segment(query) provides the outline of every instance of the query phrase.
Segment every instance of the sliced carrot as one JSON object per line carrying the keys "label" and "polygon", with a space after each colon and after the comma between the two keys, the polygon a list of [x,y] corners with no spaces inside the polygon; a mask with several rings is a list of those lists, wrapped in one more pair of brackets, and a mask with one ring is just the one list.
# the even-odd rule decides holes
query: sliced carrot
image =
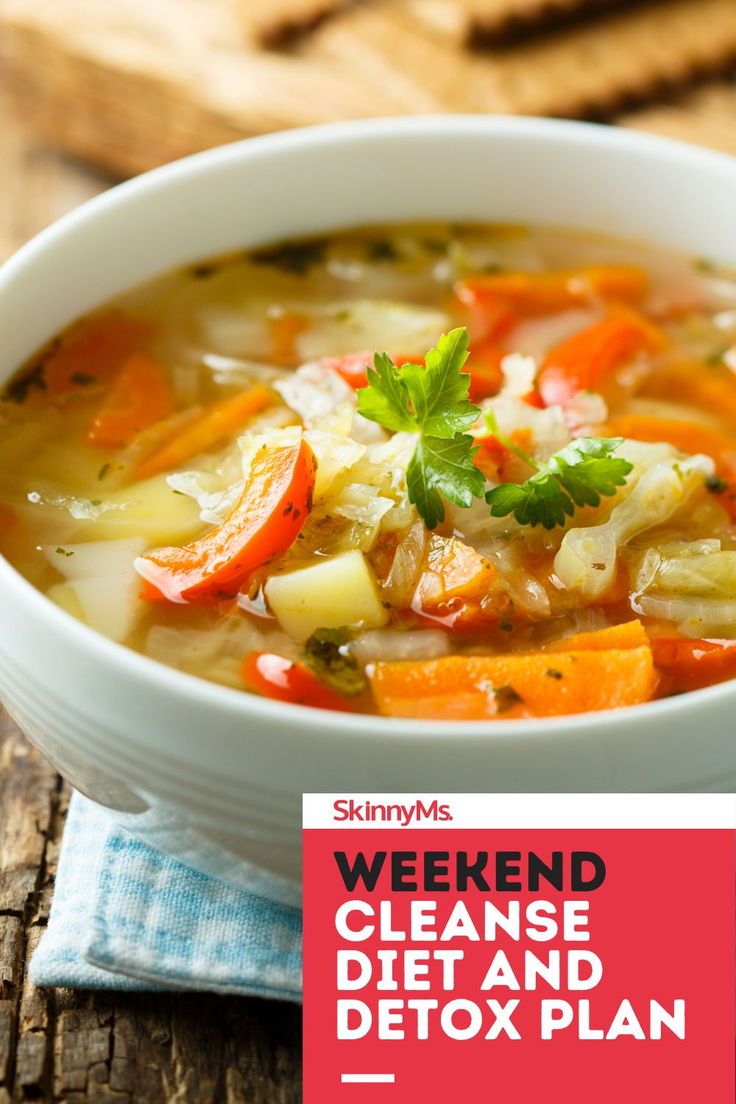
{"label": "sliced carrot", "polygon": [[177,468],[193,457],[219,446],[239,431],[252,416],[276,401],[273,393],[265,386],[257,385],[249,389],[219,401],[206,408],[196,420],[186,426],[173,438],[163,444],[141,460],[135,470],[135,478],[140,480]]}
{"label": "sliced carrot", "polygon": [[701,453],[712,457],[716,464],[718,476],[729,485],[716,494],[719,500],[732,518],[736,520],[736,438],[718,430],[683,420],[641,415],[623,415],[609,419],[604,431],[615,436],[622,436],[649,442],[665,442],[686,453]]}
{"label": "sliced carrot", "polygon": [[422,568],[411,603],[412,611],[420,620],[442,625],[459,632],[480,630],[498,622],[509,603],[506,595],[498,586],[498,572],[491,562],[457,538],[447,538],[434,534],[430,539]]}
{"label": "sliced carrot", "polygon": [[556,716],[628,706],[650,700],[656,688],[657,680],[650,646],[635,648],[530,655],[510,654],[495,656],[454,656],[421,662],[377,663],[371,676],[371,685],[378,708],[383,715],[432,719],[482,719]]}
{"label": "sliced carrot", "polygon": [[283,311],[269,318],[273,349],[273,357],[276,363],[290,366],[298,363],[299,359],[296,343],[297,338],[310,327],[310,320],[306,315],[293,311]]}
{"label": "sliced carrot", "polygon": [[736,425],[736,377],[727,370],[720,370],[698,361],[680,362],[665,365],[662,372],[655,373],[642,387],[642,394],[671,401],[674,396],[678,402],[688,403],[726,419]]}
{"label": "sliced carrot", "polygon": [[129,356],[140,349],[152,332],[152,324],[116,311],[112,311],[81,323],[68,333],[44,361],[44,381],[49,397],[55,398],[67,393],[78,386],[109,379]]}
{"label": "sliced carrot", "polygon": [[[504,466],[513,456],[510,450],[493,434],[476,439],[476,444],[480,447],[474,458],[475,465],[490,479],[501,482],[505,481]],[[531,453],[534,443],[534,438],[531,428],[523,427],[512,431],[509,435],[510,440],[524,452]]]}
{"label": "sliced carrot", "polygon": [[241,677],[249,690],[275,700],[335,711],[352,711],[348,701],[318,680],[314,674],[305,666],[273,653],[253,652],[245,659],[241,667]]}
{"label": "sliced carrot", "polygon": [[639,352],[652,351],[656,348],[651,324],[630,312],[615,314],[573,335],[547,354],[538,377],[538,386],[545,405],[566,404],[581,390],[600,390],[612,373]]}
{"label": "sliced carrot", "polygon": [[643,415],[623,415],[609,419],[606,429],[614,434],[650,442],[666,442],[686,453],[703,453],[712,457],[715,461],[721,474],[728,480],[736,480],[736,438],[719,430],[682,420]]}
{"label": "sliced carrot", "polygon": [[433,609],[456,597],[481,599],[490,593],[499,575],[492,563],[471,547],[456,538],[447,538],[434,534],[430,539],[422,571],[417,584],[414,601],[423,609]]}
{"label": "sliced carrot", "polygon": [[255,456],[241,498],[221,526],[185,547],[166,547],[151,551],[136,561],[136,568],[148,583],[141,595],[148,600],[166,599],[173,602],[214,603],[234,597],[255,570],[286,552],[298,535],[310,510],[315,481],[316,461],[306,441],[287,447],[261,449]]}
{"label": "sliced carrot", "polygon": [[155,360],[146,354],[138,353],[131,356],[123,363],[108,393],[89,427],[86,437],[88,443],[100,448],[115,449],[122,447],[139,431],[171,415],[174,409],[173,395],[168,377],[163,367]]}
{"label": "sliced carrot", "polygon": [[632,620],[622,624],[610,626],[600,630],[578,633],[547,645],[544,651],[551,652],[590,651],[603,651],[615,649],[630,649],[649,645],[649,638],[641,622],[637,620]]}
{"label": "sliced carrot", "polygon": [[470,277],[459,282],[455,290],[460,302],[473,304],[498,302],[524,316],[551,313],[598,299],[631,302],[639,302],[647,288],[647,277],[642,269],[632,266],[590,266],[583,269],[541,273],[510,272]]}
{"label": "sliced carrot", "polygon": [[654,637],[651,641],[655,665],[662,672],[669,683],[667,689],[671,692],[698,689],[736,676],[736,640],[675,638],[667,637]]}

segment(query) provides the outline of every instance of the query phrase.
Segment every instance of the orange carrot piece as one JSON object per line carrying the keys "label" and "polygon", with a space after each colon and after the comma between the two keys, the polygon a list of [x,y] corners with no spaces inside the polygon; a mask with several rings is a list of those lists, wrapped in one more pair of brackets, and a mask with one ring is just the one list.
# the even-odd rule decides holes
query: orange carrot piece
{"label": "orange carrot piece", "polygon": [[729,485],[715,494],[732,519],[736,521],[736,438],[722,431],[683,420],[641,415],[622,415],[609,419],[605,431],[611,435],[628,437],[638,440],[652,442],[666,442],[686,453],[701,453],[711,456],[716,464],[718,476]]}
{"label": "orange carrot piece", "polygon": [[490,593],[498,574],[493,564],[474,549],[456,538],[449,538],[433,535],[430,539],[423,569],[418,581],[415,593],[415,603],[425,610],[435,608],[453,598],[481,598]]}
{"label": "orange carrot piece", "polygon": [[556,716],[628,706],[650,700],[656,688],[657,680],[650,646],[635,648],[560,653],[512,654],[493,656],[454,656],[421,662],[377,663],[371,676],[371,685],[379,711],[382,715],[436,719],[438,707],[444,719],[482,719]]}
{"label": "orange carrot piece", "polygon": [[300,362],[296,346],[296,340],[311,325],[307,316],[301,313],[293,311],[283,311],[270,319],[270,327],[273,346],[273,358],[276,363],[291,366]]}
{"label": "orange carrot piece", "polygon": [[158,362],[146,354],[139,353],[131,356],[125,361],[89,427],[86,436],[87,442],[97,447],[108,449],[116,449],[125,445],[137,432],[170,416],[174,409],[173,395],[167,374]]}
{"label": "orange carrot piece", "polygon": [[671,400],[675,396],[678,402],[688,403],[726,419],[736,425],[736,378],[728,370],[722,371],[697,361],[668,364],[661,373],[657,373],[642,386],[642,394]]}
{"label": "orange carrot piece", "polygon": [[578,633],[547,645],[544,650],[551,653],[577,651],[605,651],[615,649],[631,649],[649,645],[649,638],[641,622],[636,619],[621,624],[610,626],[600,630]]}
{"label": "orange carrot piece", "polygon": [[573,335],[547,354],[538,377],[538,387],[545,405],[566,404],[581,390],[600,390],[612,373],[640,352],[653,351],[655,347],[651,324],[630,312],[615,314]]}
{"label": "orange carrot piece", "polygon": [[[490,479],[501,482],[505,481],[505,477],[502,479],[504,464],[514,456],[511,452],[495,435],[490,434],[476,439],[475,443],[479,446],[479,450],[476,454],[474,460],[475,465]],[[529,453],[533,451],[534,439],[532,431],[527,426],[509,432],[509,439],[523,451]]]}
{"label": "orange carrot piece", "polygon": [[348,700],[320,682],[314,674],[305,666],[273,653],[253,652],[245,659],[241,667],[241,676],[248,689],[263,696],[275,700],[335,711],[353,711]]}
{"label": "orange carrot piece", "polygon": [[669,682],[668,689],[680,691],[698,689],[736,676],[736,640],[675,638],[669,637],[654,637],[651,641],[655,665]]}
{"label": "orange carrot piece", "polygon": [[498,573],[492,563],[469,546],[456,538],[447,538],[434,534],[430,539],[422,570],[416,586],[411,605],[412,611],[420,620],[440,624],[457,632],[482,630],[497,623],[509,604],[507,596],[497,587]]}
{"label": "orange carrot piece", "polygon": [[315,481],[316,461],[306,441],[292,446],[279,448],[265,448],[257,452],[240,499],[222,525],[199,539],[183,547],[165,547],[151,551],[136,561],[136,568],[146,581],[142,596],[148,600],[166,599],[173,602],[214,603],[235,597],[253,571],[286,552],[298,535],[310,510]]}
{"label": "orange carrot piece", "polygon": [[647,288],[647,277],[642,269],[632,266],[591,266],[577,270],[539,273],[516,272],[474,276],[459,282],[455,290],[461,302],[499,301],[521,314],[527,316],[554,312],[599,299],[630,302],[639,302]]}
{"label": "orange carrot piece", "polygon": [[235,395],[218,401],[205,409],[200,416],[172,439],[166,442],[140,461],[135,470],[135,479],[144,479],[179,467],[193,457],[219,446],[244,426],[251,417],[276,401],[274,394],[266,386],[257,385]]}
{"label": "orange carrot piece", "polygon": [[44,380],[47,392],[52,399],[61,396],[81,385],[109,379],[129,356],[140,349],[152,332],[152,323],[128,316],[116,310],[78,324],[44,360]]}
{"label": "orange carrot piece", "polygon": [[684,420],[642,415],[622,415],[609,419],[606,429],[614,435],[628,437],[647,442],[666,442],[686,453],[703,453],[714,458],[721,475],[728,480],[736,480],[736,437],[715,429]]}

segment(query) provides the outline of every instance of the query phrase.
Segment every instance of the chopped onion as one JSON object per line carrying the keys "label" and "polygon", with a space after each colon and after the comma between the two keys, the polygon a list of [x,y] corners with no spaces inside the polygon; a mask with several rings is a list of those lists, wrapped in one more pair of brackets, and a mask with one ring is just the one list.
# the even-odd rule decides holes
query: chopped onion
{"label": "chopped onion", "polygon": [[350,403],[355,408],[355,390],[333,370],[320,364],[306,363],[288,376],[274,383],[274,389],[279,393],[286,404],[301,417],[307,427],[311,426],[317,419],[324,418],[343,403]]}
{"label": "chopped onion", "polygon": [[512,353],[503,358],[500,365],[503,379],[502,393],[510,397],[521,399],[533,389],[537,371],[537,363],[534,357],[524,355],[517,353]]}
{"label": "chopped onion", "polygon": [[645,594],[631,597],[631,607],[636,613],[669,621],[689,623],[699,623],[703,625],[723,625],[736,623],[736,600],[723,600],[714,598],[672,597]]}
{"label": "chopped onion", "polygon": [[349,649],[361,665],[383,661],[425,660],[437,658],[449,654],[450,644],[448,635],[444,631],[431,629],[423,630],[398,631],[394,629],[379,629],[363,633],[350,642]]}
{"label": "chopped onion", "polygon": [[570,431],[575,437],[589,435],[592,430],[606,421],[608,417],[608,408],[603,396],[596,392],[588,391],[580,391],[565,405],[565,421]]}
{"label": "chopped onion", "polygon": [[541,360],[548,351],[575,334],[593,324],[601,317],[601,312],[596,310],[582,310],[575,309],[525,321],[516,327],[513,332],[513,348],[523,354]]}
{"label": "chopped onion", "polygon": [[404,608],[409,605],[421,568],[427,546],[427,530],[422,522],[416,522],[408,531],[396,548],[391,568],[382,585],[382,598],[396,608]]}
{"label": "chopped onion", "polygon": [[357,353],[367,350],[388,350],[398,355],[420,355],[434,344],[448,327],[449,317],[442,311],[394,300],[345,300],[310,309],[310,314],[316,319],[316,324],[298,336],[296,343],[300,358],[306,360]]}

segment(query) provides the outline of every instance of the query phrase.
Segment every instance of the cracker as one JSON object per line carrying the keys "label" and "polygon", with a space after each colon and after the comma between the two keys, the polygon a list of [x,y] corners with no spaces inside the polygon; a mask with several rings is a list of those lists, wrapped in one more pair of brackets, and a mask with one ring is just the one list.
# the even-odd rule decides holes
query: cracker
{"label": "cracker", "polygon": [[360,76],[367,87],[390,88],[407,112],[434,111],[512,113],[588,117],[610,116],[617,110],[645,100],[663,88],[683,86],[699,75],[720,72],[736,58],[736,0],[671,0],[666,4],[637,8],[561,35],[552,35],[518,47],[472,55],[418,24],[406,7],[359,9],[329,22],[314,35],[307,53],[347,67],[353,75]]}
{"label": "cracker", "polygon": [[714,148],[736,155],[736,82],[722,82],[713,84],[693,91],[673,102],[659,105],[623,116],[617,121],[623,125],[642,131]]}
{"label": "cracker", "polygon": [[350,0],[232,0],[236,5],[247,39],[268,47],[280,47],[310,31],[335,12],[349,5]]}
{"label": "cracker", "polygon": [[536,33],[564,27],[575,21],[632,6],[642,0],[406,0],[406,7],[417,19],[428,27],[446,34],[455,42],[476,45],[505,44]]}

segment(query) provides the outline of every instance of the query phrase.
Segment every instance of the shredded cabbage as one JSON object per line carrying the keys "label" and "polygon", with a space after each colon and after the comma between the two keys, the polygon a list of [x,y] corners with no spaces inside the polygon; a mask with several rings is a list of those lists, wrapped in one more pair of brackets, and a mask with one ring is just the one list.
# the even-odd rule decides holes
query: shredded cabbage
{"label": "shredded cabbage", "polygon": [[618,549],[638,533],[666,521],[703,484],[704,478],[713,473],[714,465],[710,457],[695,455],[682,460],[672,459],[654,464],[639,480],[630,494],[614,508],[608,521],[601,525],[584,528],[573,528],[566,533],[554,562],[556,576],[565,588],[578,589],[589,601],[604,594],[614,582]]}

